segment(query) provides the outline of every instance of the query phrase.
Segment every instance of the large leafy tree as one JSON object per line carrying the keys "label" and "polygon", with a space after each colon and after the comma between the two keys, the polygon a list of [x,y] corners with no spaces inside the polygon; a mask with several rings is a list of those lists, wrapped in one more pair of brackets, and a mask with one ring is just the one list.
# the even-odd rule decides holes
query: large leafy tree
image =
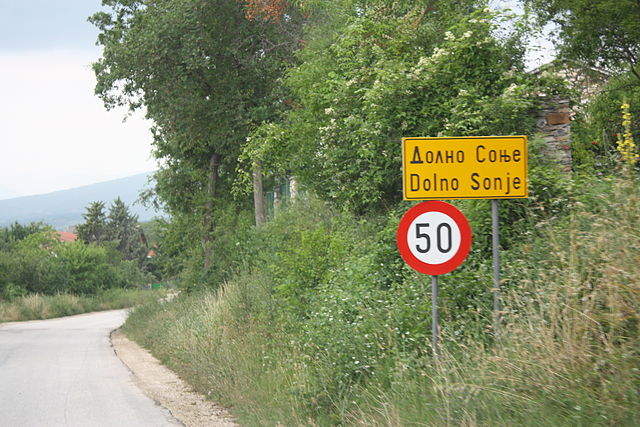
{"label": "large leafy tree", "polygon": [[561,54],[565,57],[575,59],[592,66],[597,66],[614,71],[629,71],[640,81],[639,63],[640,59],[640,2],[633,0],[524,0],[525,4],[531,6],[543,22],[553,21],[560,27]]}
{"label": "large leafy tree", "polygon": [[[638,129],[638,123],[640,100],[640,2],[636,0],[600,0],[596,1],[582,0],[522,0],[533,9],[542,23],[555,22],[560,30],[558,37],[560,58],[574,60],[574,65],[596,67],[603,69],[609,76],[607,81],[580,111],[572,130],[574,136],[573,141],[574,165],[578,167],[594,168],[609,172],[616,152],[616,134],[623,132],[620,106],[624,103],[630,104],[634,124],[633,128]],[[582,70],[588,75],[591,70]]]}
{"label": "large leafy tree", "polygon": [[237,0],[102,0],[109,11],[96,13],[90,19],[100,30],[98,41],[104,48],[102,57],[94,66],[97,79],[96,93],[103,99],[107,107],[124,105],[133,110],[144,107],[147,115],[154,123],[154,154],[160,161],[156,191],[169,213],[193,215],[199,218],[205,269],[210,268],[213,257],[211,247],[215,228],[214,217],[217,203],[221,203],[234,176],[237,157],[251,127],[270,118],[278,107],[277,80],[300,40],[296,32],[300,25],[300,15],[290,8],[276,11],[278,15],[249,14],[253,5]]}

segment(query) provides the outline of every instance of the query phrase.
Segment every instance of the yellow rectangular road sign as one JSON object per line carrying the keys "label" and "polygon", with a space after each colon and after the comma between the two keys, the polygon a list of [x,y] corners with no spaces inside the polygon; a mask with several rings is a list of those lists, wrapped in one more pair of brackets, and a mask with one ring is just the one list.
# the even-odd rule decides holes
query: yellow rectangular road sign
{"label": "yellow rectangular road sign", "polygon": [[487,136],[485,137],[426,137],[402,138],[403,189],[404,200],[475,199],[495,199],[528,198],[527,136]]}

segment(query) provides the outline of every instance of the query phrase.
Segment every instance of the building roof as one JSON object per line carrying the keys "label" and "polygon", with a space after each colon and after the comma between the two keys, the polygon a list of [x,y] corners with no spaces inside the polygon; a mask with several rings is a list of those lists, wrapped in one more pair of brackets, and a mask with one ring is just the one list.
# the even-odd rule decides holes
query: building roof
{"label": "building roof", "polygon": [[78,237],[77,234],[68,232],[55,232],[56,237],[62,242],[71,242],[76,241]]}

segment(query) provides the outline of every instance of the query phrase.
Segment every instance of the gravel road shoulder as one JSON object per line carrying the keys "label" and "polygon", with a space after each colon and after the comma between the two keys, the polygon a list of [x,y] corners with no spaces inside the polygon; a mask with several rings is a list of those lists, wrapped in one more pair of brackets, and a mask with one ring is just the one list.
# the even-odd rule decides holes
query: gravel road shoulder
{"label": "gravel road shoulder", "polygon": [[148,396],[156,402],[170,411],[174,417],[187,426],[236,427],[238,426],[228,412],[223,408],[208,400],[200,394],[193,391],[190,386],[183,381],[173,372],[163,365],[147,351],[126,337],[119,329],[111,333],[111,341],[115,352],[120,359],[133,373],[137,386]]}

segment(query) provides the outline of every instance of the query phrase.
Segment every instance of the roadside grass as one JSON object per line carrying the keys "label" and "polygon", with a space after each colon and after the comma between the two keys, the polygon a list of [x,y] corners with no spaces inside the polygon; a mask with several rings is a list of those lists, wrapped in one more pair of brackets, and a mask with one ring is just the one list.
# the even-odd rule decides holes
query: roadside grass
{"label": "roadside grass", "polygon": [[0,322],[35,320],[47,319],[91,312],[131,307],[152,302],[166,295],[166,290],[126,289],[109,289],[95,295],[87,296],[67,294],[47,295],[33,294],[15,298],[10,301],[0,301]]}
{"label": "roadside grass", "polygon": [[[126,334],[152,351],[158,358],[204,394],[229,407],[242,425],[269,426],[287,425],[422,426],[612,426],[635,426],[640,416],[640,186],[635,180],[615,179],[603,189],[595,189],[574,203],[564,221],[542,225],[541,237],[504,255],[504,307],[499,340],[473,340],[460,335],[455,328],[443,323],[442,352],[437,360],[432,359],[428,338],[412,353],[392,346],[373,369],[349,382],[336,379],[336,367],[346,356],[316,346],[317,335],[309,335],[309,319],[291,316],[274,295],[274,279],[263,272],[245,273],[216,290],[181,296],[171,303],[151,303],[133,311],[124,328]],[[346,341],[361,342],[362,337],[350,336],[333,324],[325,331]],[[386,322],[392,312],[381,312]]]}

